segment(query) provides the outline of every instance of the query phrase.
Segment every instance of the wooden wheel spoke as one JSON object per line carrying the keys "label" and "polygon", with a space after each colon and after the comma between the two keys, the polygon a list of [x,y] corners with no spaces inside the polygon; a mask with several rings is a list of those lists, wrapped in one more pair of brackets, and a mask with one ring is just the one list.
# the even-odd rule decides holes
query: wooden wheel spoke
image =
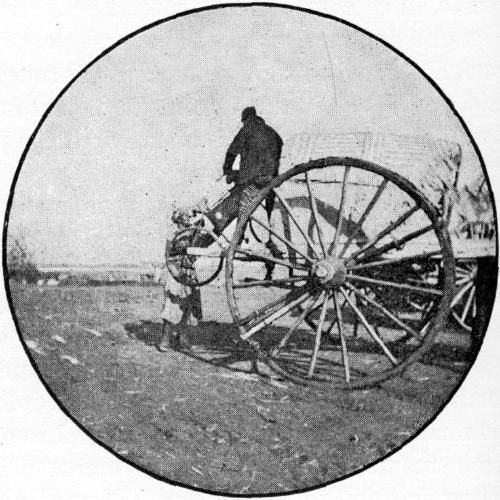
{"label": "wooden wheel spoke", "polygon": [[304,286],[293,290],[275,300],[256,310],[247,316],[243,318],[237,319],[237,325],[244,325],[249,323],[255,320],[261,319],[262,315],[270,314],[278,308],[285,304],[294,299],[307,290],[307,287]]}
{"label": "wooden wheel spoke", "polygon": [[285,347],[288,341],[293,334],[302,323],[306,317],[322,299],[324,291],[319,294],[316,294],[312,299],[312,300],[302,312],[294,323],[289,329],[285,335],[281,340],[278,346],[272,352],[272,356],[277,356],[281,350]]}
{"label": "wooden wheel spoke", "polygon": [[241,334],[242,339],[246,340],[266,326],[271,324],[278,319],[282,317],[290,311],[305,301],[310,295],[308,291],[290,302],[284,305],[280,308],[273,312],[268,313],[262,318],[260,318],[259,322],[253,326],[248,330]]}
{"label": "wooden wheel spoke", "polygon": [[274,257],[258,252],[253,251],[248,249],[244,249],[240,247],[235,249],[235,253],[240,253],[247,256],[252,257],[257,260],[272,262],[281,265],[285,267],[302,270],[307,270],[308,268],[307,266]]}
{"label": "wooden wheel spoke", "polygon": [[456,270],[465,274],[472,274],[476,272],[477,270],[477,264],[474,262],[458,262],[456,265]]}
{"label": "wooden wheel spoke", "polygon": [[467,278],[471,276],[471,270],[469,269],[464,269],[460,267],[457,266],[455,270],[455,273],[457,277],[467,277]]}
{"label": "wooden wheel spoke", "polygon": [[431,325],[431,321],[428,321],[423,327],[420,331],[420,334],[422,337],[425,336],[428,330]]}
{"label": "wooden wheel spoke", "polygon": [[467,276],[462,278],[461,278],[456,281],[456,286],[459,287],[466,284],[471,281],[471,278]]}
{"label": "wooden wheel spoke", "polygon": [[377,235],[370,240],[360,249],[355,252],[349,256],[349,260],[352,260],[365,253],[371,248],[379,241],[394,230],[401,225],[415,213],[421,207],[415,206],[409,210],[402,215],[395,221],[390,224]]}
{"label": "wooden wheel spoke", "polygon": [[310,205],[313,216],[313,219],[317,230],[318,238],[320,245],[322,251],[323,257],[326,257],[326,251],[323,240],[322,236],[322,232],[321,228],[319,224],[319,214],[317,206],[316,199],[313,194],[312,189],[311,181],[310,181],[308,173],[306,171],[305,175],[305,179],[307,187],[309,198]]}
{"label": "wooden wheel spoke", "polygon": [[388,179],[383,179],[382,183],[379,186],[374,196],[369,203],[365,210],[361,216],[354,229],[349,236],[340,253],[338,258],[342,258],[352,242],[359,233],[364,223],[369,215],[388,184]]}
{"label": "wooden wheel spoke", "polygon": [[327,293],[323,299],[322,307],[316,333],[315,343],[308,373],[308,377],[310,378],[313,376],[317,361],[317,357],[319,352],[319,348],[321,343],[321,337],[323,326],[325,320],[328,303],[328,295]]}
{"label": "wooden wheel spoke", "polygon": [[450,308],[452,308],[456,306],[467,292],[467,291],[475,285],[472,281],[469,281],[464,287],[460,289],[458,293],[456,294],[451,303]]}
{"label": "wooden wheel spoke", "polygon": [[374,248],[370,251],[367,252],[358,259],[358,262],[362,262],[368,259],[374,258],[379,256],[391,250],[395,249],[399,249],[403,247],[406,243],[423,235],[434,229],[431,223],[430,225],[424,227],[409,234],[399,239],[396,239],[386,244],[381,247]]}
{"label": "wooden wheel spoke", "polygon": [[390,319],[404,330],[411,335],[420,343],[423,341],[419,333],[401,320],[395,315],[381,304],[376,301],[368,296],[362,291],[357,289],[350,283],[346,283],[346,285],[352,292],[377,309],[381,311],[384,315]]}
{"label": "wooden wheel spoke", "polygon": [[371,268],[375,267],[388,266],[410,261],[414,261],[425,260],[440,255],[441,251],[434,251],[432,252],[425,252],[421,254],[406,256],[395,258],[389,258],[385,260],[356,264],[348,268],[354,270]]}
{"label": "wooden wheel spoke", "polygon": [[320,257],[315,248],[315,246],[311,239],[301,226],[294,215],[292,210],[290,206],[282,194],[275,187],[274,192],[282,205],[285,209],[293,222],[306,241],[311,250],[315,256],[318,260]]}
{"label": "wooden wheel spoke", "polygon": [[372,326],[368,321],[361,311],[356,305],[348,296],[344,289],[340,288],[341,293],[346,299],[348,303],[363,324],[370,335],[381,348],[384,353],[394,366],[397,366],[399,363],[397,359],[391,352],[380,337]]}
{"label": "wooden wheel spoke", "polygon": [[255,222],[268,231],[285,244],[290,248],[303,257],[307,262],[313,263],[314,261],[309,256],[305,254],[286,238],[282,236],[270,226],[264,222],[251,215],[250,219]]}
{"label": "wooden wheel spoke", "polygon": [[[342,350],[342,356],[344,368],[345,379],[347,383],[350,383],[350,370],[348,354],[347,346],[344,329],[344,325],[342,315],[342,309],[339,304],[338,298],[338,294],[335,292],[333,292],[333,298],[336,314],[338,327]],[[347,302],[344,300],[344,304]]]}
{"label": "wooden wheel spoke", "polygon": [[437,289],[428,287],[428,288],[421,287],[410,285],[403,283],[399,283],[361,276],[356,275],[352,274],[347,274],[346,279],[384,287],[390,287],[426,295],[442,296],[443,295],[442,291]]}
{"label": "wooden wheel spoke", "polygon": [[350,166],[346,166],[344,172],[342,187],[340,203],[339,208],[337,219],[337,227],[335,231],[334,238],[328,250],[328,255],[336,256],[337,251],[337,247],[342,230],[347,194],[348,178],[350,170]]}
{"label": "wooden wheel spoke", "polygon": [[[333,330],[333,329],[337,322],[337,318],[334,318],[327,330],[326,332],[330,337]],[[312,320],[308,321],[308,323],[309,327],[310,326],[313,331],[316,331],[317,325]],[[321,305],[322,304],[317,304],[310,312],[309,314],[313,312],[318,309]],[[341,306],[340,306],[343,311],[347,303],[345,299]],[[306,318],[306,322],[308,320],[307,316]]]}
{"label": "wooden wheel spoke", "polygon": [[394,240],[381,247],[372,249],[372,252],[368,252],[368,254],[364,255],[361,260],[368,258],[378,257],[379,256],[394,249],[401,249],[404,245],[410,241],[415,239],[433,230],[434,229],[432,224],[430,224],[405,236],[399,239]]}
{"label": "wooden wheel spoke", "polygon": [[304,276],[302,277],[293,277],[276,279],[266,280],[257,280],[238,282],[233,283],[234,288],[247,288],[261,286],[275,286],[283,284],[288,284],[300,282],[308,280],[308,276]]}
{"label": "wooden wheel spoke", "polygon": [[474,298],[475,292],[475,287],[474,285],[471,289],[466,302],[463,312],[462,311],[461,321],[464,322],[471,307],[473,298]]}

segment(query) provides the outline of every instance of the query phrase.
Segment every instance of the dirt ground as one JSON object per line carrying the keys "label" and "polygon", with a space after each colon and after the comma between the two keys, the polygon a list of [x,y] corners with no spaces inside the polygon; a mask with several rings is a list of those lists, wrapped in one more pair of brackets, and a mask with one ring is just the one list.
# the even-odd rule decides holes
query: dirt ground
{"label": "dirt ground", "polygon": [[227,316],[216,312],[227,308],[222,290],[215,288],[205,291],[205,320],[200,326],[184,331],[194,350],[160,353],[155,348],[161,329],[159,314],[162,306],[161,286],[41,287],[11,283],[12,298],[22,335],[43,378],[62,405],[94,437],[125,460],[166,480],[213,492],[242,495],[279,493],[313,487],[339,479],[376,461],[404,443],[436,414],[449,397],[469,365],[467,336],[450,327],[424,361],[411,367],[404,375],[373,389],[351,392],[306,388],[276,377],[265,365],[258,364],[256,374],[250,360],[232,346],[236,334]]}

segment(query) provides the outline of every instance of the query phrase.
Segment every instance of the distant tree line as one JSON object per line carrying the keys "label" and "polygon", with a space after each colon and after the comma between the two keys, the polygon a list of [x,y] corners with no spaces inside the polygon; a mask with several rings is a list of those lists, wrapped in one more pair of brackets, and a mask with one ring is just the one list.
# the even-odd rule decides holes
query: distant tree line
{"label": "distant tree line", "polygon": [[25,242],[20,238],[14,238],[7,252],[7,269],[9,278],[18,281],[25,281],[29,283],[35,283],[40,277],[40,272],[35,264],[31,255],[27,249]]}

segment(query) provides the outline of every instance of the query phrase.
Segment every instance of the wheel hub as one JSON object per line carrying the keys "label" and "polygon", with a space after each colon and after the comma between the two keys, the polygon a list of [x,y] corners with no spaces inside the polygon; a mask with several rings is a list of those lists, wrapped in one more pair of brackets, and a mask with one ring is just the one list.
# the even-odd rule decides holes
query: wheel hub
{"label": "wheel hub", "polygon": [[345,283],[347,271],[344,259],[339,259],[335,257],[328,257],[318,261],[313,268],[313,274],[321,285],[332,287],[337,287]]}

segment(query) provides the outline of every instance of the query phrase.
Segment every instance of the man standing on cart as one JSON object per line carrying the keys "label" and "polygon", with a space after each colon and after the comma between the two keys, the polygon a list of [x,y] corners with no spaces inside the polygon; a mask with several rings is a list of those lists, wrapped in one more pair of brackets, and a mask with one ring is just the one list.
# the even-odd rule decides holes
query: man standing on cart
{"label": "man standing on cart", "polygon": [[[265,123],[264,119],[257,115],[255,107],[244,108],[241,118],[243,125],[228,148],[223,167],[223,174],[228,184],[233,183],[240,187],[239,209],[238,220],[242,218],[261,189],[267,186],[279,173],[279,165],[283,143],[282,139],[274,129]],[[270,221],[274,203],[274,193],[270,193],[264,202],[268,220]],[[280,253],[270,236],[266,245],[273,255]],[[266,262],[266,279],[271,279],[274,264]],[[239,170],[233,170],[234,161],[239,154],[240,164]]]}

